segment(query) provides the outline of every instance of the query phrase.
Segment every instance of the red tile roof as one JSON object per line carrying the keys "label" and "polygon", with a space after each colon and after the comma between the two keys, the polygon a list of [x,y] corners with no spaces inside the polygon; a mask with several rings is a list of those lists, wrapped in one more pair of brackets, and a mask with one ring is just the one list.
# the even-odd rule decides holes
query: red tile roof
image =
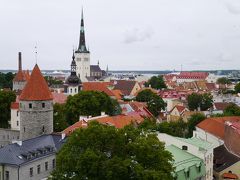
{"label": "red tile roof", "polygon": [[19,102],[12,102],[11,105],[11,109],[19,109]]}
{"label": "red tile roof", "polygon": [[132,115],[125,115],[121,114],[121,115],[114,116],[110,116],[97,119],[95,120],[98,121],[100,123],[108,125],[116,126],[114,127],[119,128],[123,128],[123,127],[132,123],[134,123],[141,124],[139,123],[143,122],[144,118],[143,119],[140,115],[136,114],[131,116]]}
{"label": "red tile roof", "polygon": [[132,123],[139,124],[144,121],[144,118],[137,114],[131,115],[126,115],[120,114],[122,115],[113,116],[109,116],[103,117],[96,119],[85,121],[86,120],[81,120],[77,122],[71,126],[65,129],[63,132],[64,133],[67,135],[69,135],[77,129],[79,128],[83,128],[87,127],[88,123],[94,120],[99,122],[99,123],[107,125],[114,126],[117,128],[123,128],[123,127]]}
{"label": "red tile roof", "polygon": [[206,79],[208,77],[209,73],[205,72],[182,72],[176,77],[179,79]]}
{"label": "red tile roof", "polygon": [[18,81],[16,82],[23,81],[28,81],[30,77],[29,72],[30,71],[25,71],[19,70],[13,80],[13,82],[14,82]]}
{"label": "red tile roof", "polygon": [[227,107],[227,106],[231,105],[231,103],[223,102],[215,102],[214,105],[217,111],[218,110],[222,110],[222,111],[226,109]]}
{"label": "red tile roof", "polygon": [[51,100],[53,99],[52,95],[48,87],[47,83],[42,75],[40,70],[37,64],[36,64],[33,70],[29,80],[25,86],[21,94],[19,99],[22,100],[30,101]]}
{"label": "red tile roof", "polygon": [[66,102],[67,98],[67,97],[64,93],[60,93],[52,92],[53,99],[53,103],[64,104]]}
{"label": "red tile roof", "polygon": [[112,81],[114,85],[114,89],[122,90],[121,91],[122,93],[127,96],[130,95],[134,87],[137,82],[136,81],[122,80],[115,80],[113,81]]}
{"label": "red tile roof", "polygon": [[229,173],[225,173],[221,176],[225,179],[238,179],[238,176],[235,174]]}
{"label": "red tile roof", "polygon": [[104,92],[109,96],[115,96],[113,92],[109,89],[108,88],[109,84],[110,85],[112,84],[108,82],[84,82],[83,85],[83,90],[86,91],[97,91]]}
{"label": "red tile roof", "polygon": [[221,139],[224,139],[224,125],[226,121],[235,122],[236,122],[240,121],[240,116],[228,116],[224,117],[220,117],[208,118],[204,120],[197,125],[197,127],[202,129],[207,132]]}

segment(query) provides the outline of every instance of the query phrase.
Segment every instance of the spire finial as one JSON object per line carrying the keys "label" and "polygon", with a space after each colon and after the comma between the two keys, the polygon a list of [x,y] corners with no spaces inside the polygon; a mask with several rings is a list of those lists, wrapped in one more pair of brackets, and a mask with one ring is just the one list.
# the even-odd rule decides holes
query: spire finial
{"label": "spire finial", "polygon": [[37,59],[38,61],[37,57],[38,53],[37,48],[37,44],[36,42],[35,49],[35,60],[37,65]]}
{"label": "spire finial", "polygon": [[73,53],[72,58],[74,61],[75,58],[74,49],[73,47]]}
{"label": "spire finial", "polygon": [[82,20],[83,18],[83,7],[82,5],[81,17]]}
{"label": "spire finial", "polygon": [[99,59],[97,64],[98,64],[99,67]]}

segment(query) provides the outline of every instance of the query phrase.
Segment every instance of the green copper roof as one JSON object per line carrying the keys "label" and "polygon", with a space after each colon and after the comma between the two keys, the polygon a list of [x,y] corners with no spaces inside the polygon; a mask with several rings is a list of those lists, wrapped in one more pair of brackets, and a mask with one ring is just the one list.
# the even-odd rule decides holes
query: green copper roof
{"label": "green copper roof", "polygon": [[208,142],[195,137],[190,138],[186,139],[185,138],[181,138],[175,137],[178,139],[189,144],[193,145],[200,148],[198,149],[201,150],[208,150],[214,147],[213,146],[212,144]]}
{"label": "green copper roof", "polygon": [[169,145],[171,146],[167,146],[166,149],[167,150],[172,153],[174,161],[174,162],[173,166],[176,168],[175,171],[174,176],[176,176],[176,178],[180,180],[189,179],[195,179],[204,176],[206,171],[205,168],[205,166],[203,160],[173,145]]}

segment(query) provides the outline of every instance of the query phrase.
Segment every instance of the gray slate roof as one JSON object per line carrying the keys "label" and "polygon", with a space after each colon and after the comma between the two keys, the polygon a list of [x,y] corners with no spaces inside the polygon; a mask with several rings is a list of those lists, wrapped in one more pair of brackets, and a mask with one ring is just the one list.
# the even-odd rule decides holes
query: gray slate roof
{"label": "gray slate roof", "polygon": [[[19,144],[15,143],[7,145],[1,148],[0,149],[0,164],[20,165],[30,161],[35,160],[38,158],[41,158],[45,156],[48,156],[57,152],[62,146],[66,141],[66,139],[62,139],[60,135],[53,134],[49,135],[44,135],[34,138],[23,141],[21,147]],[[35,154],[34,156],[32,155]]]}
{"label": "gray slate roof", "polygon": [[240,158],[229,152],[224,145],[222,145],[214,149],[214,164],[213,168],[216,172],[220,172],[236,163],[236,162],[240,161]]}
{"label": "gray slate roof", "polygon": [[101,67],[100,69],[99,65],[90,65],[90,71],[93,72],[102,72]]}

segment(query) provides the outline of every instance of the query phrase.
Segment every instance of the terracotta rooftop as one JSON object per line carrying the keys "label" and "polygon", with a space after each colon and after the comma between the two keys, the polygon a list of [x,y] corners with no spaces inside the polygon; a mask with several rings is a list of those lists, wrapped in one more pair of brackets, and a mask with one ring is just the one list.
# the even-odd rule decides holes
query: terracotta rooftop
{"label": "terracotta rooftop", "polygon": [[218,117],[208,118],[204,120],[197,125],[197,127],[202,129],[207,132],[221,139],[224,139],[224,126],[226,121],[235,122],[236,122],[240,121],[240,116],[228,116],[224,117]]}
{"label": "terracotta rooftop", "polygon": [[60,93],[52,92],[53,99],[53,103],[64,104],[66,102],[67,98],[67,97],[64,93]]}
{"label": "terracotta rooftop", "polygon": [[231,103],[223,102],[215,102],[214,105],[216,110],[222,110],[222,111],[226,109],[227,107],[227,106],[231,105]]}
{"label": "terracotta rooftop", "polygon": [[209,74],[206,72],[182,72],[176,77],[179,79],[203,79],[207,78]]}
{"label": "terracotta rooftop", "polygon": [[104,92],[109,96],[115,96],[115,94],[109,89],[108,88],[109,85],[111,85],[111,83],[105,82],[84,82],[83,85],[83,91],[97,91]]}
{"label": "terracotta rooftop", "polygon": [[221,176],[225,179],[238,179],[238,176],[235,174],[229,173],[225,173]]}
{"label": "terracotta rooftop", "polygon": [[48,100],[52,100],[53,98],[51,93],[48,87],[47,83],[42,75],[40,70],[37,64],[36,64],[32,72],[29,80],[25,86],[21,94],[19,99],[21,100],[32,101]]}
{"label": "terracotta rooftop", "polygon": [[114,90],[115,89],[121,90],[122,93],[127,96],[128,95],[130,95],[134,87],[137,82],[136,81],[122,80],[114,80],[113,82],[114,86]]}
{"label": "terracotta rooftop", "polygon": [[28,69],[27,71],[19,70],[13,80],[13,82],[26,81],[28,81],[30,79],[30,75]]}
{"label": "terracotta rooftop", "polygon": [[98,121],[99,123],[111,126],[115,126],[117,128],[123,128],[123,127],[132,123],[140,124],[140,123],[144,121],[144,118],[137,114],[131,115],[125,115],[121,114],[121,115],[114,116],[110,116],[102,117],[97,119],[87,120],[89,121],[81,120],[79,121],[65,129],[63,132],[64,133],[67,135],[69,135],[77,129],[80,128],[86,128],[88,124],[88,122],[94,121]]}
{"label": "terracotta rooftop", "polygon": [[19,102],[12,102],[11,105],[11,109],[19,109]]}

